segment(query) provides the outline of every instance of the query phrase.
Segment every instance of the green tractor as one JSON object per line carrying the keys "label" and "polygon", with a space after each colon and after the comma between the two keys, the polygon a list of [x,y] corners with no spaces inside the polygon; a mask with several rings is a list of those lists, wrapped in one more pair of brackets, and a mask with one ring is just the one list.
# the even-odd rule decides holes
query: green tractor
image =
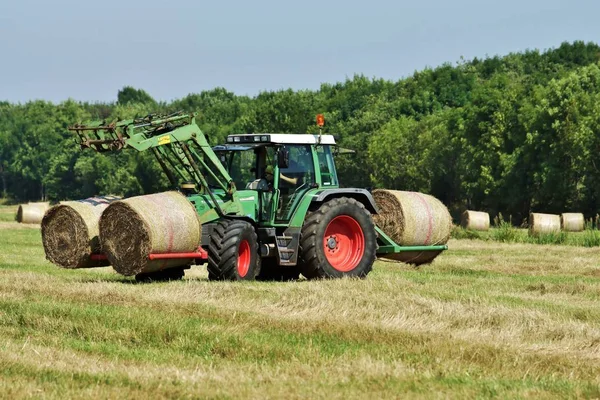
{"label": "green tractor", "polygon": [[[377,207],[369,191],[365,189],[340,187],[333,157],[338,150],[333,136],[304,134],[241,134],[228,136],[225,144],[212,147],[196,124],[194,114],[177,113],[165,116],[150,115],[146,117],[108,124],[101,122],[70,127],[78,135],[80,146],[102,152],[129,149],[152,152],[174,188],[184,193],[195,208],[202,224],[202,245],[193,256],[198,265],[206,262],[210,280],[293,280],[302,275],[309,279],[322,278],[367,277],[377,256],[406,251],[443,251],[446,245],[424,246],[400,246],[374,224],[372,215],[377,213]],[[160,254],[161,258],[182,258],[191,254]],[[175,269],[171,275],[179,279],[184,273]],[[159,271],[162,278],[170,274]]]}

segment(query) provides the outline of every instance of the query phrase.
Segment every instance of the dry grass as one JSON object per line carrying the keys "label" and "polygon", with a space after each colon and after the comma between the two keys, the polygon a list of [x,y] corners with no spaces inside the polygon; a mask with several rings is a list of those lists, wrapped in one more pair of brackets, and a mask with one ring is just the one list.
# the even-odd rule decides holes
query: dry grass
{"label": "dry grass", "polygon": [[44,262],[38,230],[0,228],[0,385],[2,397],[93,398],[365,398],[400,398],[530,397],[535,398],[600,397],[600,256],[591,248],[453,240],[433,265],[416,270],[401,264],[379,262],[366,280],[281,283],[254,283],[208,282],[204,267],[194,267],[183,282],[136,284],[107,268],[67,271]]}
{"label": "dry grass", "polygon": [[18,206],[14,205],[16,206],[0,206],[0,222],[10,222],[15,221],[17,212]]}

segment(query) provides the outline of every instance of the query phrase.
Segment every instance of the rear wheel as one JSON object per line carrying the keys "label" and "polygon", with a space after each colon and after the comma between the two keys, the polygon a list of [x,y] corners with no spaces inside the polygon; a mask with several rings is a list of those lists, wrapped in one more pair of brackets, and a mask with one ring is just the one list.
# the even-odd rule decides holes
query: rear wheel
{"label": "rear wheel", "polygon": [[254,280],[260,269],[260,265],[258,252],[257,235],[252,225],[247,222],[239,220],[224,220],[219,222],[211,234],[210,241],[208,248],[208,265],[209,279],[214,280]]}
{"label": "rear wheel", "polygon": [[371,270],[376,257],[377,245],[375,227],[371,215],[361,203],[354,199],[342,197],[325,203],[307,217],[302,227],[300,245],[301,269],[303,275],[309,279],[351,277],[365,277]]}

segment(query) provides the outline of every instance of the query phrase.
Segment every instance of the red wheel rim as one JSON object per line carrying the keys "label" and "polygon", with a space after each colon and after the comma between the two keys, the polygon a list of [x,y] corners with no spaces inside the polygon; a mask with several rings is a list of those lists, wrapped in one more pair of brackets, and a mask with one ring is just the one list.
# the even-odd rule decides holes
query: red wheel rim
{"label": "red wheel rim", "polygon": [[365,248],[364,244],[365,242],[364,235],[361,227],[355,219],[346,215],[342,215],[336,217],[327,225],[323,240],[324,251],[328,261],[333,268],[341,272],[347,272],[353,270],[360,262],[363,256]]}
{"label": "red wheel rim", "polygon": [[249,243],[247,240],[242,240],[239,245],[237,265],[238,273],[241,278],[245,277],[249,270],[251,258],[251,251]]}

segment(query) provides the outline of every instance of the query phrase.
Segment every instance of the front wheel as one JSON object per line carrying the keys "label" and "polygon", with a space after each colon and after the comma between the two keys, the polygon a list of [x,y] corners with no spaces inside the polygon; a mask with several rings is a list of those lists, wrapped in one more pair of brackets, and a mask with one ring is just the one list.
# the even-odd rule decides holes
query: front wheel
{"label": "front wheel", "polygon": [[366,277],[371,270],[376,257],[377,244],[375,226],[371,215],[364,205],[354,199],[343,197],[325,203],[307,217],[302,227],[300,245],[300,258],[302,273],[307,279],[353,277]]}
{"label": "front wheel", "polygon": [[211,234],[210,241],[208,248],[208,265],[209,279],[214,280],[254,280],[260,271],[260,266],[258,250],[257,236],[253,226],[248,222],[240,220],[224,220],[219,222]]}

